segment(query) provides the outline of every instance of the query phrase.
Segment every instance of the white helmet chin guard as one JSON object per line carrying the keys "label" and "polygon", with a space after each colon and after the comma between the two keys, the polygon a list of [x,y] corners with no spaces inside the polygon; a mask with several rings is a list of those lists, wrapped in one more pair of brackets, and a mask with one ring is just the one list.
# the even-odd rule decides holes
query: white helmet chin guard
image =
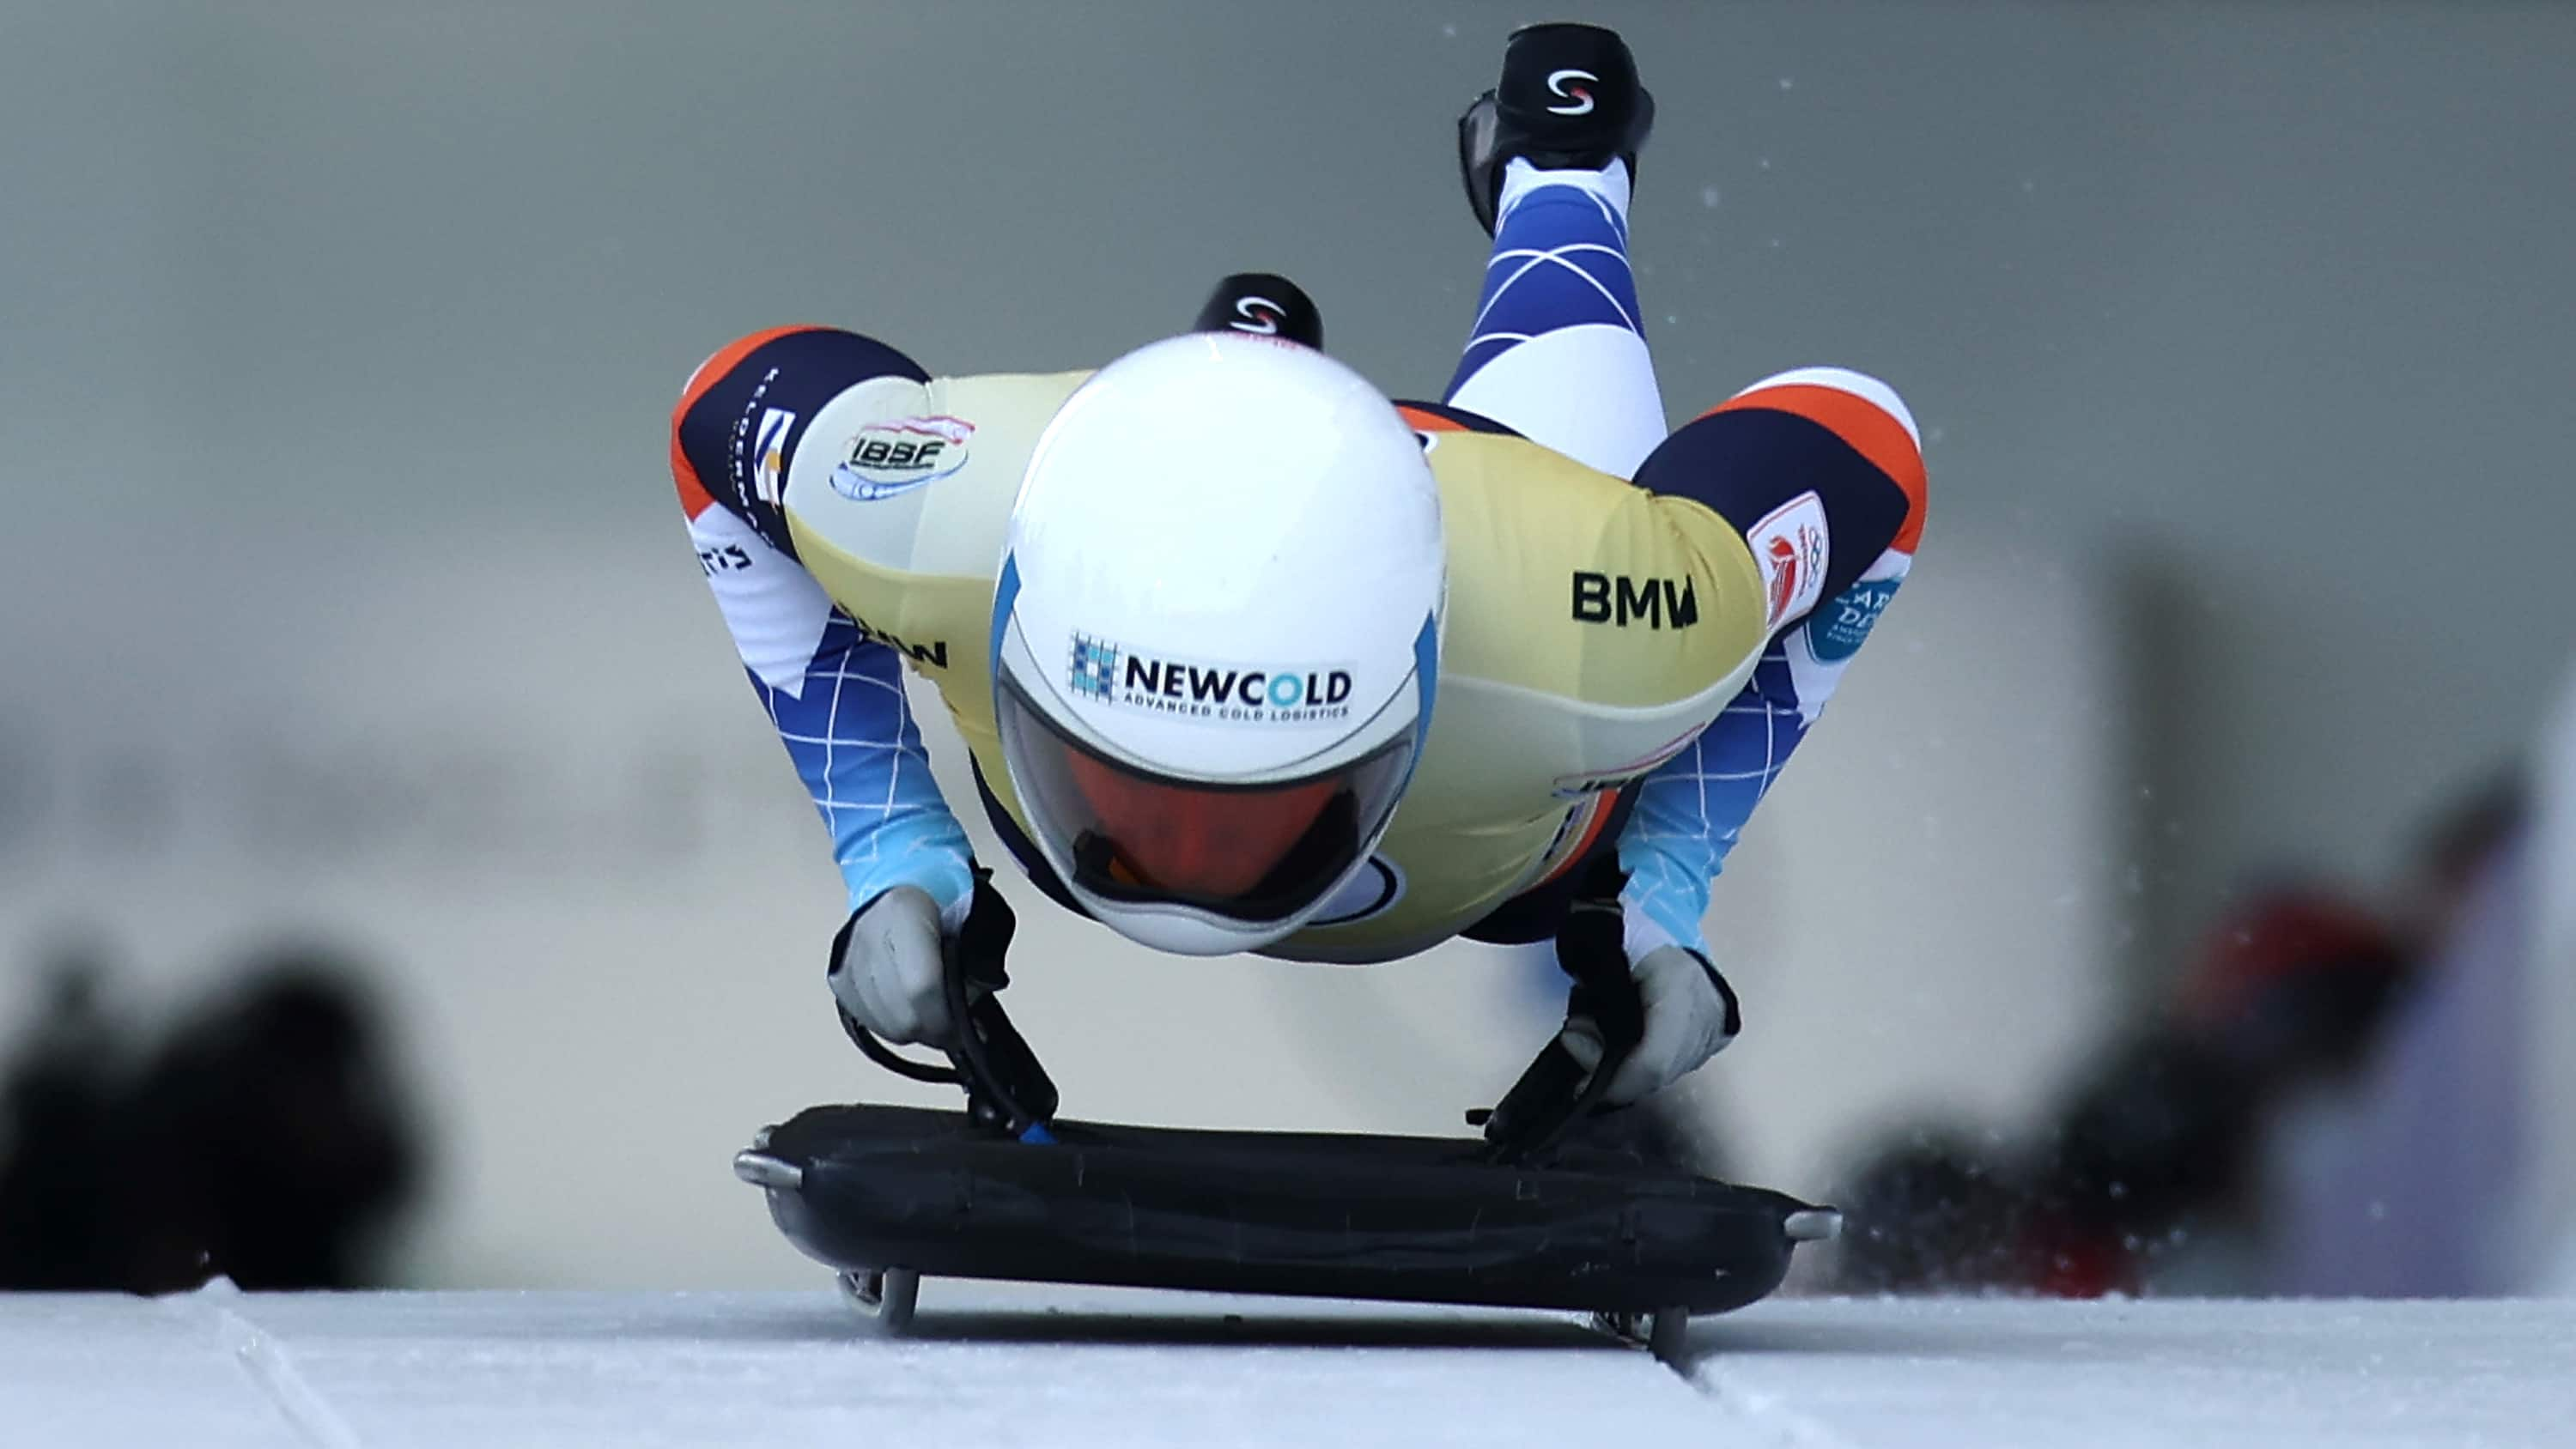
{"label": "white helmet chin guard", "polygon": [[1298,344],[1243,333],[1196,333],[1152,344],[1109,364],[1072,395],[1037,444],[1013,512],[993,613],[992,667],[1002,756],[1030,836],[1063,883],[1091,914],[1129,938],[1167,951],[1204,956],[1261,948],[1298,930],[1366,863],[1409,779],[1432,713],[1446,568],[1438,495],[1418,438],[1387,399],[1346,366]]}

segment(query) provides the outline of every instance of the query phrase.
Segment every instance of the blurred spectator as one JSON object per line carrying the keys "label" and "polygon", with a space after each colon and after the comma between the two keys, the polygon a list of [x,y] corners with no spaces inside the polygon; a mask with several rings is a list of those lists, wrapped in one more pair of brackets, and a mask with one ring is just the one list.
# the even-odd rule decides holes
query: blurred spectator
{"label": "blurred spectator", "polygon": [[36,1015],[37,1027],[22,1057],[0,1079],[0,1288],[73,1289],[103,1285],[113,1254],[106,1241],[102,1151],[114,1112],[114,1041],[94,1000],[103,961],[87,949],[76,947],[57,956],[46,968],[47,999]]}
{"label": "blurred spectator", "polygon": [[2042,1142],[1981,1154],[1960,1147],[1964,1135],[1916,1132],[1872,1160],[1846,1191],[1853,1233],[1839,1272],[1848,1291],[1934,1291],[1986,1287],[2085,1296],[2143,1288],[2150,1262],[2250,1212],[2266,1103],[2350,1068],[2379,1024],[2405,973],[2395,935],[2360,906],[2315,885],[2286,885],[2260,891],[2212,928],[2165,1011],[2108,1050],[2099,1068],[2076,1083]]}
{"label": "blurred spectator", "polygon": [[2275,1105],[2350,1073],[2379,1031],[2409,972],[2397,933],[2361,906],[2318,886],[2290,885],[2261,891],[2217,923],[2183,978],[2167,1016],[2076,1092],[2033,1186],[2035,1210],[2062,1237],[2043,1287],[2076,1295],[2143,1288],[2154,1260],[2180,1247],[2206,1254],[2211,1234],[2248,1234],[2258,1213],[2264,1128]]}
{"label": "blurred spectator", "polygon": [[380,1032],[350,963],[324,950],[273,951],[247,964],[241,985],[212,1000],[131,1066],[94,1001],[93,969],[59,972],[53,1009],[6,1080],[7,1160],[0,1164],[0,1287],[160,1292],[188,1288],[223,1273],[245,1288],[345,1288],[369,1285],[377,1235],[410,1196],[418,1178],[419,1149],[411,1113],[392,1088]]}
{"label": "blurred spectator", "polygon": [[2260,892],[2213,928],[2175,994],[2173,1013],[2175,1036],[2221,1058],[2220,1070],[2242,1074],[2253,1091],[2268,1092],[2299,1079],[2349,1070],[2363,1052],[2409,970],[2399,933],[2363,906],[2321,887],[2289,885]]}
{"label": "blurred spectator", "polygon": [[[2509,1173],[2496,1155],[2517,1124],[2523,1100],[2501,1044],[2514,1033],[2501,972],[2522,956],[2498,933],[2520,908],[2500,878],[2523,814],[2522,789],[2510,777],[2488,784],[2440,814],[2419,838],[2409,873],[2385,916],[2320,884],[2286,883],[2257,890],[2211,929],[2163,1010],[2107,1050],[2101,1067],[2078,1081],[2040,1142],[1982,1155],[1959,1148],[1964,1136],[1918,1130],[1872,1157],[1844,1193],[1854,1228],[1837,1270],[1846,1291],[1917,1291],[1988,1287],[2078,1296],[2156,1288],[2202,1291],[2499,1291],[2505,1284],[2458,1267],[2476,1254],[2458,1240],[2478,1215],[2461,1211]],[[2288,1162],[2346,1113],[2378,1122],[2376,1136],[2351,1129],[2293,1173]],[[2389,1087],[2390,1061],[2407,1062],[2404,1087]],[[2391,1204],[2410,1206],[2398,1232]],[[2468,1161],[2462,1144],[2490,1144]]]}

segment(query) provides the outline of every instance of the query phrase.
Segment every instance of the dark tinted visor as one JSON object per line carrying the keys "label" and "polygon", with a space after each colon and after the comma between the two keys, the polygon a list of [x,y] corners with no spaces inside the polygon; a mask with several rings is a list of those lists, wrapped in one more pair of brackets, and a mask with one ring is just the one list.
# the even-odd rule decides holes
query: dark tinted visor
{"label": "dark tinted visor", "polygon": [[1321,897],[1354,864],[1396,801],[1413,751],[1410,730],[1363,758],[1299,779],[1250,785],[1213,784],[1164,776],[1106,758],[1071,738],[1027,703],[1017,685],[1007,682],[996,692],[998,722],[1012,779],[1031,831],[1050,841],[1071,861],[1073,884],[1108,900],[1189,905],[1248,923],[1283,920]]}

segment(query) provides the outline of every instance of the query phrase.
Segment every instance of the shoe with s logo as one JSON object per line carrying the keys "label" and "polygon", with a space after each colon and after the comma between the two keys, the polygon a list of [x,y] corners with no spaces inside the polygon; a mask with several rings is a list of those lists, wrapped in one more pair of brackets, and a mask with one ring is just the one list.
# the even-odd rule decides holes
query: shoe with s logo
{"label": "shoe with s logo", "polygon": [[1472,103],[1458,121],[1460,169],[1473,213],[1489,235],[1494,231],[1503,165],[1517,155],[1544,169],[1602,169],[1614,159],[1625,161],[1633,178],[1637,156],[1652,129],[1655,103],[1639,82],[1632,54],[1615,31],[1577,23],[1548,23],[1521,28],[1509,37],[1499,84]]}

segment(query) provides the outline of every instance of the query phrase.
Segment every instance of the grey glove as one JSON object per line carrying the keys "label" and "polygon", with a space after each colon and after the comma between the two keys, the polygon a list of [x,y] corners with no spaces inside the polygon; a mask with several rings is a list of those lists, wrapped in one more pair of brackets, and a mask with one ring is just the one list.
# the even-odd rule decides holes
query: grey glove
{"label": "grey glove", "polygon": [[890,1043],[940,1043],[950,1039],[953,1029],[945,993],[942,914],[934,900],[918,887],[896,886],[882,893],[852,917],[836,943],[828,979],[840,1007],[857,1023]]}
{"label": "grey glove", "polygon": [[[1706,958],[1679,946],[1663,945],[1649,951],[1630,966],[1644,1006],[1645,1024],[1639,1044],[1614,1074],[1604,1099],[1619,1106],[1636,1102],[1698,1068],[1733,1040],[1742,1027],[1735,993]],[[1589,1016],[1570,1016],[1559,1038],[1565,1047],[1587,1070],[1596,1069],[1603,1055],[1602,1032]]]}

